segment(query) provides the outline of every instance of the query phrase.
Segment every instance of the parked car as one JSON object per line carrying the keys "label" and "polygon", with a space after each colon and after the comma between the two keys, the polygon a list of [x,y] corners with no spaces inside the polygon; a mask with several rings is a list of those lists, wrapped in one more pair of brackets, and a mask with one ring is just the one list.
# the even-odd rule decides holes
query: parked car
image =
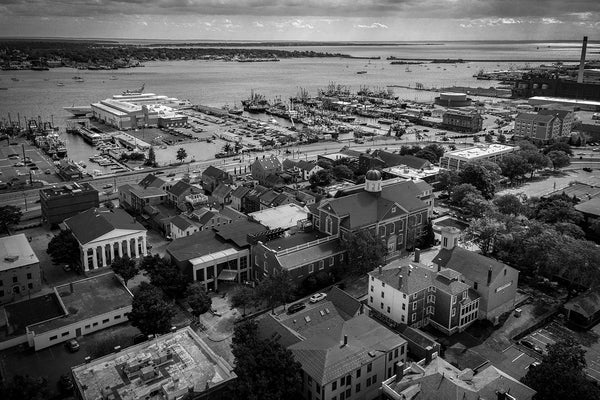
{"label": "parked car", "polygon": [[542,355],[543,351],[540,347],[536,345],[532,342],[529,340],[525,339],[520,341],[520,344],[525,347],[530,349]]}
{"label": "parked car", "polygon": [[289,306],[287,312],[288,314],[292,314],[298,312],[303,309],[306,308],[306,304],[302,302],[298,303],[296,303],[292,305]]}
{"label": "parked car", "polygon": [[588,172],[592,172],[592,168],[588,167],[584,167],[583,170],[584,171]]}
{"label": "parked car", "polygon": [[133,344],[138,344],[143,342],[147,340],[148,338],[148,336],[141,333],[134,336],[133,340]]}
{"label": "parked car", "polygon": [[310,297],[310,303],[316,303],[320,301],[325,299],[327,296],[327,294],[323,293],[316,293]]}
{"label": "parked car", "polygon": [[76,339],[70,339],[66,344],[67,349],[71,352],[76,352],[80,349],[80,345]]}
{"label": "parked car", "polygon": [[528,368],[530,369],[535,368],[541,365],[541,362],[537,361],[535,361],[531,363]]}
{"label": "parked car", "polygon": [[173,177],[177,174],[173,173],[170,173],[165,176],[169,177]]}

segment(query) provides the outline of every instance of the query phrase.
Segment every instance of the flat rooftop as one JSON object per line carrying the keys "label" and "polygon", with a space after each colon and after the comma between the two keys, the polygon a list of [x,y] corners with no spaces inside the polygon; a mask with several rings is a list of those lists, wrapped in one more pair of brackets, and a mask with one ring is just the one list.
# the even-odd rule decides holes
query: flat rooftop
{"label": "flat rooftop", "polygon": [[64,316],[30,326],[29,329],[37,334],[43,333],[121,308],[131,305],[133,297],[131,293],[116,276],[113,272],[104,274],[63,285],[55,287],[54,289],[68,314]]}
{"label": "flat rooftop", "polygon": [[265,246],[271,249],[276,250],[282,250],[290,248],[320,239],[329,235],[316,230],[308,232],[302,232],[300,231],[292,235],[285,237],[278,238],[265,243]]}
{"label": "flat rooftop", "polygon": [[8,270],[37,263],[39,263],[38,258],[29,244],[28,240],[24,234],[19,234],[15,235],[0,238],[0,271],[8,271]]}
{"label": "flat rooftop", "polygon": [[74,183],[71,185],[65,185],[40,189],[40,195],[41,195],[47,198],[57,197],[70,195],[74,195],[78,193],[87,192],[98,192],[95,188],[88,183]]}
{"label": "flat rooftop", "polygon": [[160,336],[155,339],[127,348],[115,353],[72,368],[75,382],[84,400],[94,400],[113,395],[115,400],[134,400],[151,398],[157,400],[180,398],[191,390],[198,394],[218,385],[222,385],[236,378],[232,366],[213,352],[189,326],[178,331]]}
{"label": "flat rooftop", "polygon": [[492,156],[498,154],[506,153],[518,150],[518,147],[509,146],[500,144],[489,144],[491,145],[479,146],[448,152],[443,157],[453,157],[467,159],[475,159],[483,157]]}
{"label": "flat rooftop", "polygon": [[301,206],[294,204],[287,204],[255,212],[248,214],[251,218],[270,229],[281,228],[289,228],[297,225],[298,221],[307,219],[308,215],[308,210]]}
{"label": "flat rooftop", "polygon": [[383,169],[382,171],[400,177],[407,179],[421,179],[432,176],[439,174],[440,168],[435,166],[431,166],[430,168],[421,169],[417,169],[409,167],[400,166],[396,166]]}
{"label": "flat rooftop", "polygon": [[45,295],[5,305],[5,308],[9,326],[13,331],[11,335],[25,334],[27,326],[64,315],[64,311],[56,294],[51,293]]}

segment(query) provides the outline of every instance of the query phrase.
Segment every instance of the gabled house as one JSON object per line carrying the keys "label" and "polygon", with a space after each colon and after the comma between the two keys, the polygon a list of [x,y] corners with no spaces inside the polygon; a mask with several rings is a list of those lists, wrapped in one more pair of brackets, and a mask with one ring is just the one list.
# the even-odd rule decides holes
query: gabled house
{"label": "gabled house", "polygon": [[464,279],[465,283],[480,296],[479,303],[479,318],[484,318],[496,323],[501,315],[514,309],[519,276],[519,271],[503,263],[475,252],[458,247],[458,238],[461,230],[450,226],[441,227],[442,247],[438,254],[434,257],[433,262],[439,269],[448,268],[459,272]]}
{"label": "gabled house", "polygon": [[399,166],[406,166],[415,169],[425,169],[431,167],[431,163],[427,160],[411,155],[402,155],[382,150],[375,150],[371,153],[364,153],[359,156],[359,170],[365,172],[371,169],[381,169]]}
{"label": "gabled house", "polygon": [[170,221],[170,235],[172,239],[176,239],[192,235],[192,234],[201,230],[199,225],[194,221],[188,217],[182,214],[173,217]]}
{"label": "gabled house", "polygon": [[202,172],[202,186],[205,191],[209,193],[212,193],[220,183],[231,183],[231,177],[229,173],[216,167],[211,165],[207,169]]}
{"label": "gabled house", "polygon": [[311,175],[317,172],[323,168],[317,165],[317,163],[313,161],[303,160],[299,160],[285,159],[282,165],[284,170],[288,171],[292,176],[296,176],[298,181],[308,181]]}
{"label": "gabled house", "polygon": [[244,186],[238,186],[231,194],[231,207],[238,211],[242,211],[243,209],[243,200],[246,195],[251,191],[251,188]]}
{"label": "gabled house", "polygon": [[233,191],[232,187],[229,185],[224,183],[220,183],[214,190],[212,193],[212,198],[220,205],[227,205],[231,203],[231,195]]}
{"label": "gabled house", "polygon": [[251,169],[252,177],[258,180],[260,184],[265,184],[268,176],[273,175],[277,173],[282,171],[282,165],[278,158],[274,156],[271,156],[267,158],[263,156],[263,158],[257,158],[251,165]]}
{"label": "gabled house", "polygon": [[68,219],[63,222],[71,232],[79,244],[80,252],[80,258],[79,262],[84,272],[100,268],[109,267],[114,259],[126,255],[132,258],[139,258],[145,256],[147,252],[146,235],[146,229],[130,215],[122,209],[116,209],[110,210],[93,208]]}
{"label": "gabled house", "polygon": [[138,184],[145,188],[153,187],[151,188],[157,188],[161,189],[165,191],[171,187],[172,183],[164,180],[158,177],[153,174],[147,174]]}
{"label": "gabled house", "polygon": [[167,199],[167,193],[159,187],[149,186],[143,186],[139,184],[125,184],[118,187],[119,196],[119,203],[122,208],[129,210],[137,214],[142,213],[145,206],[152,206],[164,203]]}
{"label": "gabled house", "polygon": [[258,185],[253,188],[243,197],[242,202],[242,211],[248,214],[254,212],[261,210],[260,196],[264,193],[270,189],[260,185]]}
{"label": "gabled house", "polygon": [[198,194],[203,194],[201,188],[193,185],[187,182],[180,180],[167,191],[169,200],[169,203],[183,211],[187,211],[187,206],[186,197],[191,195]]}

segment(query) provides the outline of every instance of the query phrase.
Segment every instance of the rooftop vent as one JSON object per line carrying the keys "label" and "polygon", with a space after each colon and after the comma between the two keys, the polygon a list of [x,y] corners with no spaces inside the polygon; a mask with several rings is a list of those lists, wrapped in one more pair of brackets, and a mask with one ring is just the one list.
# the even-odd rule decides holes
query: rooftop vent
{"label": "rooftop vent", "polygon": [[8,262],[14,262],[19,259],[19,255],[8,255],[4,257],[4,260]]}
{"label": "rooftop vent", "polygon": [[305,316],[304,318],[306,322],[307,323],[311,322],[311,320],[310,316]]}

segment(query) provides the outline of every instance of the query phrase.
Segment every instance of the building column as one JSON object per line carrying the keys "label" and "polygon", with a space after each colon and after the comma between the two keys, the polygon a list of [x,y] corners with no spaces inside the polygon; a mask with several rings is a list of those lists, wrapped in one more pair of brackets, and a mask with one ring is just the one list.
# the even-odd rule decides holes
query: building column
{"label": "building column", "polygon": [[139,256],[139,250],[138,239],[137,237],[133,240],[135,240],[135,245],[134,243],[135,250],[134,248],[133,254],[135,254],[135,258],[138,258]]}
{"label": "building column", "polygon": [[147,254],[147,245],[146,238],[147,237],[143,236],[142,245],[143,256],[146,256]]}
{"label": "building column", "polygon": [[217,280],[218,271],[217,264],[216,264],[213,266],[214,270],[214,285],[215,293],[218,288],[218,278]]}
{"label": "building column", "polygon": [[88,260],[88,256],[87,253],[88,249],[84,247],[83,247],[81,251],[82,251],[82,268],[84,272],[88,270],[89,270]]}
{"label": "building column", "polygon": [[97,262],[97,258],[96,249],[97,248],[93,247],[92,250],[93,251],[92,268],[89,270],[98,268]]}
{"label": "building column", "polygon": [[104,244],[101,248],[102,250],[102,261],[104,266],[108,266],[106,256],[106,249]]}

